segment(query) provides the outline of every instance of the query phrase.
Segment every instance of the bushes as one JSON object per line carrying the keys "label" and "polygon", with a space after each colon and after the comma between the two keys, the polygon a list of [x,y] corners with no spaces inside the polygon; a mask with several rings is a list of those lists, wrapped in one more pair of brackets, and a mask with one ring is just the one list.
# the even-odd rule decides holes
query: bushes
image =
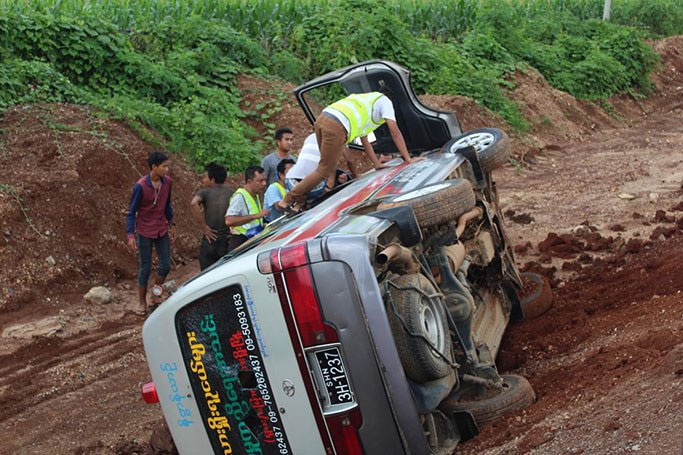
{"label": "bushes", "polygon": [[203,20],[191,20],[180,26],[171,22],[159,24],[158,30],[153,26],[141,27],[140,32],[121,33],[110,23],[96,17],[62,18],[37,13],[32,15],[9,14],[0,19],[0,42],[7,61],[0,69],[0,108],[27,102],[86,102],[99,107],[117,118],[140,121],[162,133],[172,150],[185,152],[198,166],[209,160],[219,159],[235,172],[258,160],[257,148],[249,140],[254,134],[242,120],[243,115],[239,108],[241,97],[234,86],[234,77],[238,72],[251,70],[255,67],[265,68],[267,61],[262,50],[244,35],[225,25]]}
{"label": "bushes", "polygon": [[48,63],[33,60],[27,61],[16,58],[12,58],[4,61],[0,68],[0,112],[11,105],[41,102],[67,102],[78,103],[83,101],[84,95],[80,89],[72,84],[70,80]]}
{"label": "bushes", "polygon": [[[410,69],[413,77],[413,86],[418,93],[447,94],[457,94],[471,97],[481,104],[499,113],[515,127],[524,128],[525,124],[514,103],[505,97],[500,85],[506,85],[505,78],[514,68],[514,58],[488,33],[468,33],[461,42],[435,43],[429,39],[411,36],[407,26],[388,8],[366,0],[343,0],[330,6],[329,10],[320,12],[305,19],[295,29],[290,39],[294,53],[300,55],[312,73],[308,76],[318,75],[353,63],[377,58],[392,60]],[[348,24],[363,24],[350,31]]]}
{"label": "bushes", "polygon": [[[683,0],[623,0],[613,5],[611,23],[599,21],[603,0],[389,0],[382,2],[363,0],[189,0],[185,2],[109,0],[37,0],[33,2],[0,1],[0,104],[0,109],[15,103],[42,101],[90,102],[120,118],[142,122],[162,132],[171,149],[184,151],[199,164],[209,159],[222,159],[236,172],[257,158],[258,147],[239,107],[241,96],[235,85],[235,76],[242,72],[281,77],[296,84],[334,69],[365,60],[381,58],[395,61],[411,70],[415,89],[420,93],[466,95],[501,115],[514,127],[524,129],[528,125],[513,102],[504,95],[512,72],[522,64],[536,67],[552,85],[581,98],[600,99],[621,91],[648,91],[651,87],[648,76],[657,61],[653,52],[643,41],[643,35],[683,33]],[[256,112],[269,129],[268,113]]]}
{"label": "bushes", "polygon": [[[538,69],[553,86],[580,98],[594,99],[605,98],[620,92],[636,90],[647,93],[651,88],[649,76],[657,61],[656,56],[650,47],[644,44],[642,37],[636,30],[597,20],[581,20],[566,11],[549,12],[530,21],[511,14],[510,10],[491,6],[483,17],[490,25],[489,29],[498,44],[505,45],[515,61],[521,61]],[[498,62],[502,56],[494,56]]]}

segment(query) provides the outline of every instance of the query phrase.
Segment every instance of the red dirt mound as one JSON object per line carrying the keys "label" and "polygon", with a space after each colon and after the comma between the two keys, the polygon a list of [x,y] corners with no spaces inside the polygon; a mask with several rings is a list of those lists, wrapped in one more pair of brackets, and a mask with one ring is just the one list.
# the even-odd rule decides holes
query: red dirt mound
{"label": "red dirt mound", "polygon": [[[137,269],[137,257],[125,246],[125,217],[133,183],[148,171],[146,157],[153,147],[142,140],[126,125],[101,118],[87,108],[70,105],[52,104],[15,107],[7,111],[0,123],[1,140],[4,145],[0,152],[0,270],[0,312],[16,310],[29,303],[46,304],[41,297],[58,293],[84,291],[91,285],[133,278]],[[197,242],[192,233],[197,231],[189,213],[189,198],[199,180],[180,157],[171,156],[172,195],[179,236],[173,248],[175,264],[195,255]]]}
{"label": "red dirt mound", "polygon": [[[464,446],[463,453],[480,453],[483,449],[495,447],[521,434],[515,453],[524,453],[559,436],[560,418],[574,407],[595,406],[600,408],[599,400],[618,384],[640,379],[647,374],[657,377],[663,367],[666,375],[676,374],[681,362],[672,365],[668,360],[683,338],[682,303],[683,276],[680,272],[680,258],[683,253],[683,237],[677,236],[662,242],[655,243],[652,249],[643,251],[628,264],[618,267],[605,262],[586,267],[573,279],[554,291],[554,306],[540,318],[515,324],[508,328],[498,358],[499,369],[525,375],[530,381],[538,397],[537,402],[519,415],[507,417],[485,427],[479,437]],[[625,410],[621,409],[612,416],[585,414],[583,420],[600,420],[606,431],[616,431],[622,426],[617,422]],[[645,394],[641,399],[647,401],[660,399]],[[598,450],[586,450],[585,453],[608,453]],[[569,434],[573,427],[569,425],[563,430]],[[544,422],[553,427],[551,432]]]}

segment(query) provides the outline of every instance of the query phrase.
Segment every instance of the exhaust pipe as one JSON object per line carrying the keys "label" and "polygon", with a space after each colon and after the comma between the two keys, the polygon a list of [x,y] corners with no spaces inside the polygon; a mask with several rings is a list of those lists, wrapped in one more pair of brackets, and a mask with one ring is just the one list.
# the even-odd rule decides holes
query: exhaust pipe
{"label": "exhaust pipe", "polygon": [[464,231],[466,225],[469,221],[473,219],[480,218],[483,214],[483,209],[477,206],[460,216],[457,222],[456,229],[456,233],[457,237],[460,237]]}
{"label": "exhaust pipe", "polygon": [[457,273],[465,258],[466,254],[465,245],[461,242],[459,240],[457,244],[449,245],[444,247],[448,258],[452,261],[453,273]]}
{"label": "exhaust pipe", "polygon": [[389,245],[376,256],[376,264],[383,265],[391,263],[398,265],[405,269],[409,273],[417,273],[419,270],[419,265],[415,260],[411,251],[411,250],[396,243],[393,243]]}

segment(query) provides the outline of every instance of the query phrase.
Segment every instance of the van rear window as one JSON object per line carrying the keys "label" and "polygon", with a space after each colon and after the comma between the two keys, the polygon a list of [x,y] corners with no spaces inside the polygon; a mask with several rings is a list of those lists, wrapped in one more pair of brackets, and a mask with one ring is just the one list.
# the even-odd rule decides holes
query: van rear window
{"label": "van rear window", "polygon": [[262,359],[249,314],[249,309],[241,286],[233,285],[210,294],[182,308],[176,315],[176,328],[185,364],[202,420],[215,453],[222,454],[240,453],[251,454],[291,454],[290,448]]}

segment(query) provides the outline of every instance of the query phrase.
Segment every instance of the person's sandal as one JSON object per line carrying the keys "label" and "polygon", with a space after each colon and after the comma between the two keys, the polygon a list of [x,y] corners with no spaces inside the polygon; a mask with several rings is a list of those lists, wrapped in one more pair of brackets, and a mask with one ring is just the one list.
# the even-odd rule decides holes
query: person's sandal
{"label": "person's sandal", "polygon": [[301,211],[301,207],[297,208],[297,203],[295,202],[288,204],[280,204],[281,201],[276,204],[278,209],[279,210],[286,214],[291,215],[295,215],[300,213]]}
{"label": "person's sandal", "polygon": [[143,309],[141,308],[136,308],[130,311],[135,315],[140,317],[144,317],[148,315],[150,313],[149,312],[148,308]]}

